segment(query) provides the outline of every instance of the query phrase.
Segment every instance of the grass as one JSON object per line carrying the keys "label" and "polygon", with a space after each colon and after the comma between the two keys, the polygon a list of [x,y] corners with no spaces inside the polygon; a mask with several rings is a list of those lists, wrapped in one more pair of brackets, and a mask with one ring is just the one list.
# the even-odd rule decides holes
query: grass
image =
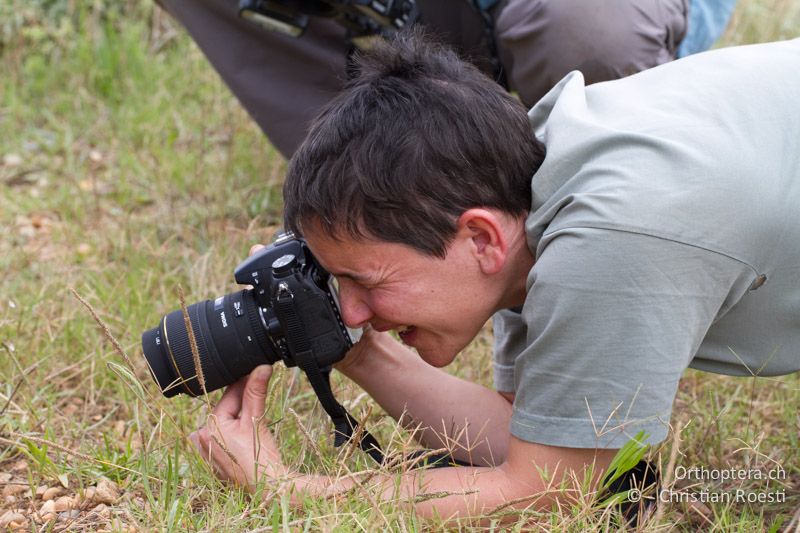
{"label": "grass", "polygon": [[[370,495],[360,490],[336,499],[307,502],[303,511],[291,509],[284,498],[252,498],[218,483],[190,446],[185,436],[205,420],[207,404],[186,398],[164,400],[149,379],[139,347],[139,332],[154,326],[161,314],[178,306],[177,287],[182,287],[190,302],[233,291],[231,271],[253,243],[268,241],[280,222],[283,161],[234,100],[188,38],[156,9],[133,2],[84,4],[57,0],[9,0],[0,7],[0,224],[0,392],[0,513],[20,511],[26,530],[162,530],[166,531],[399,530],[435,529],[398,505],[373,505]],[[679,436],[651,453],[670,477],[670,465],[769,469],[775,460],[787,471],[781,486],[787,501],[762,504],[667,504],[644,530],[775,531],[798,525],[800,482],[798,447],[800,399],[797,375],[776,380],[738,379],[688,372],[681,385],[672,420]],[[305,470],[336,473],[373,468],[361,454],[341,458],[330,445],[329,424],[304,379],[282,368],[274,378],[269,412],[287,461]],[[800,6],[787,0],[742,0],[723,43],[761,42],[798,35]],[[547,529],[579,531],[615,529],[614,516],[587,497],[586,501],[541,515],[527,514],[510,530],[525,528],[534,517]],[[397,449],[408,445],[408,437],[353,387],[338,381],[339,394],[359,413],[371,408],[370,424],[380,440]],[[489,385],[490,332],[486,331],[458,360],[452,371]],[[39,520],[41,487],[58,487],[80,512],[47,521]],[[103,476],[118,486],[119,496],[101,509],[83,502],[83,494]],[[71,291],[72,287],[90,303],[134,364],[130,367]],[[709,490],[765,492],[764,481],[746,480],[705,484]],[[686,490],[686,480],[671,480],[669,487]]]}

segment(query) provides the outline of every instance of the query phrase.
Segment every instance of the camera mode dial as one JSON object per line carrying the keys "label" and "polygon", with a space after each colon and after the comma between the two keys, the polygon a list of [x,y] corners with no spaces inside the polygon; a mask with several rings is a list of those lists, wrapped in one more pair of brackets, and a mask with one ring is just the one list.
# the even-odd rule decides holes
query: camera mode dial
{"label": "camera mode dial", "polygon": [[292,271],[296,267],[297,263],[297,257],[293,254],[285,254],[273,261],[272,266],[273,271],[274,275],[279,276],[286,273]]}

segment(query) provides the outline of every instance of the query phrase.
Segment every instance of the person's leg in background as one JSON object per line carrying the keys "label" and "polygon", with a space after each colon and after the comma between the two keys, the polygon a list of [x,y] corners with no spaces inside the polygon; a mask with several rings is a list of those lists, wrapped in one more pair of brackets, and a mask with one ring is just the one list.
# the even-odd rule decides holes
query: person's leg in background
{"label": "person's leg in background", "polygon": [[727,26],[736,5],[736,0],[690,0],[687,34],[681,43],[677,51],[677,57],[683,57],[710,49],[721,36]]}
{"label": "person's leg in background", "polygon": [[594,0],[508,0],[497,17],[495,30],[502,62],[507,70],[511,89],[517,92],[524,103],[531,106],[543,96],[564,76],[572,70],[581,70],[588,84],[620,78],[672,60],[686,31],[688,11],[687,0],[622,0],[611,2],[598,2]]}
{"label": "person's leg in background", "polygon": [[305,137],[307,127],[323,105],[340,91],[346,79],[346,61],[348,46],[344,38],[344,29],[334,22],[313,16],[302,38],[296,38],[267,30],[238,16],[238,2],[234,0],[160,0],[161,5],[183,25],[234,94],[268,137],[270,142],[288,159]]}
{"label": "person's leg in background", "polygon": [[[571,70],[581,70],[589,83],[619,78],[671,60],[686,29],[687,0],[630,0],[598,3],[594,0],[501,0],[488,9],[494,23],[495,44],[509,84],[526,105],[532,105]],[[271,141],[285,157],[289,158],[303,140],[309,123],[346,82],[347,55],[350,49],[343,29],[333,21],[313,16],[303,37],[296,38],[269,31],[238,16],[236,0],[161,0],[161,4],[184,26],[235,95]],[[491,66],[491,55],[483,18],[468,0],[419,0],[420,22],[439,40],[451,46],[489,75],[497,77]]]}

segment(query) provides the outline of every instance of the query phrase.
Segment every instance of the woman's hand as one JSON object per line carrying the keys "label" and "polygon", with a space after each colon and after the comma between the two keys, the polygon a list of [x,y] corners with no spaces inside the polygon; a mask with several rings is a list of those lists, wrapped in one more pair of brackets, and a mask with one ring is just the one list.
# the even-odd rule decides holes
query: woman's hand
{"label": "woman's hand", "polygon": [[228,387],[220,401],[213,409],[204,426],[189,436],[205,460],[210,463],[218,477],[253,490],[257,482],[264,476],[271,478],[285,477],[288,471],[281,461],[278,447],[264,420],[264,413],[269,380],[272,373],[272,366],[262,365],[257,367],[248,375]]}

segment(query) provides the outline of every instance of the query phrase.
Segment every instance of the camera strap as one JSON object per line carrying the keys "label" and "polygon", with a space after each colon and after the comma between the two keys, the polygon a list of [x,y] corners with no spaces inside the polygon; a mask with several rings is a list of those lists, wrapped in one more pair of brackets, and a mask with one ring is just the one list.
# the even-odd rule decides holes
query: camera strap
{"label": "camera strap", "polygon": [[[330,384],[330,368],[320,369],[312,352],[296,353],[295,358],[299,366],[306,374],[323,408],[331,419],[334,425],[334,446],[339,447],[349,441],[358,433],[360,424],[334,397]],[[384,458],[378,442],[363,426],[358,444],[360,448],[378,463],[382,464]]]}
{"label": "camera strap", "polygon": [[360,423],[334,398],[330,383],[330,367],[320,368],[312,349],[301,320],[295,308],[290,291],[287,296],[278,296],[276,308],[276,312],[283,321],[287,332],[286,338],[292,350],[294,359],[298,366],[306,375],[323,408],[331,419],[334,425],[334,446],[339,447],[351,440],[360,430],[359,447],[379,464],[383,463],[384,457],[378,442],[363,426],[359,429]]}

